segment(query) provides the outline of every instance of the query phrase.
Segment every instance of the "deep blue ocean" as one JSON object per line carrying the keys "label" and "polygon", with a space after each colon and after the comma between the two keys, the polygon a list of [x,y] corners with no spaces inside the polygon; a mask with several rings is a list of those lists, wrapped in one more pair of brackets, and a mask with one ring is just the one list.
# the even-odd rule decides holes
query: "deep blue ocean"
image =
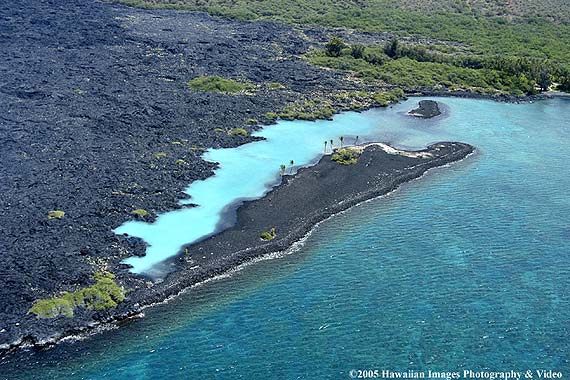
{"label": "deep blue ocean", "polygon": [[437,99],[444,104],[445,115],[431,120],[416,120],[403,114],[417,104],[417,97],[386,110],[372,110],[365,115],[378,121],[377,139],[403,147],[418,148],[428,143],[447,140],[467,142],[478,147],[477,154],[449,167],[436,169],[387,196],[361,204],[320,224],[299,248],[253,264],[223,278],[200,285],[168,303],[146,310],[146,317],[82,341],[67,342],[42,352],[25,351],[7,358],[0,367],[0,379],[131,379],[350,379],[350,369],[458,371],[464,369],[497,371],[551,369],[570,374],[570,101],[557,99],[526,104],[505,104],[489,101],[448,98]]}

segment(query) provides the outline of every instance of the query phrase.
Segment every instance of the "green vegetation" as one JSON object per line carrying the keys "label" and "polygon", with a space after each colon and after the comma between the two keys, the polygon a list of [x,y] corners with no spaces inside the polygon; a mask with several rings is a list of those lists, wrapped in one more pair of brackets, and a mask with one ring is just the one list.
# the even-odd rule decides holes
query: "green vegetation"
{"label": "green vegetation", "polygon": [[311,97],[311,99],[301,99],[285,107],[284,109],[277,113],[269,112],[264,116],[270,120],[274,120],[278,118],[289,120],[304,120],[331,119],[334,114],[339,111],[348,109],[355,110],[360,110],[375,106],[385,106],[398,101],[405,97],[405,92],[401,89],[395,89],[387,91],[340,91],[324,94],[320,94],[320,97]]}
{"label": "green vegetation", "polygon": [[48,220],[53,219],[60,219],[64,217],[65,213],[64,211],[58,210],[53,210],[48,212]]}
{"label": "green vegetation", "polygon": [[[171,8],[204,11],[214,14],[239,19],[272,19],[298,24],[315,24],[332,27],[343,27],[372,32],[393,32],[401,36],[415,35],[463,43],[477,53],[496,55],[515,55],[521,57],[549,58],[558,61],[570,63],[570,6],[566,0],[537,0],[533,1],[517,0],[507,2],[496,0],[431,0],[426,2],[417,0],[362,0],[358,1],[314,0],[266,0],[262,1],[232,0],[119,0],[124,3],[149,8]],[[504,4],[541,4],[541,12],[525,11],[517,12],[520,16],[512,19]],[[484,11],[485,5],[490,3],[499,4],[493,8],[500,16]],[[547,18],[555,18],[566,22],[558,24],[552,22]],[[424,3],[429,4],[430,11],[426,13]],[[556,6],[561,13],[556,12]]]}
{"label": "green vegetation", "polygon": [[261,233],[260,237],[262,240],[269,241],[273,240],[276,236],[276,230],[274,227],[269,230],[271,231],[265,231]]}
{"label": "green vegetation", "polygon": [[165,152],[159,152],[154,154],[153,153],[153,157],[156,159],[166,158],[169,155]]}
{"label": "green vegetation", "polygon": [[281,119],[290,120],[300,119],[301,120],[330,119],[336,111],[335,109],[331,107],[330,102],[324,101],[321,99],[314,99],[286,106],[278,115]]}
{"label": "green vegetation", "polygon": [[273,112],[267,112],[265,115],[266,118],[270,120],[274,120],[278,118],[278,114]]}
{"label": "green vegetation", "polygon": [[378,91],[371,94],[372,98],[377,105],[384,107],[388,106],[390,104],[395,103],[405,97],[404,91],[401,89],[395,89],[388,91]]}
{"label": "green vegetation", "polygon": [[340,149],[335,152],[332,156],[331,159],[336,162],[343,165],[352,165],[357,163],[359,155],[358,154],[355,150],[348,148],[343,148],[345,149]]}
{"label": "green vegetation", "polygon": [[254,88],[253,84],[240,82],[229,79],[224,78],[217,76],[201,76],[193,79],[188,82],[188,87],[198,91],[213,92],[225,93],[232,94],[238,93],[246,90]]}
{"label": "green vegetation", "polygon": [[149,214],[147,210],[143,209],[136,209],[132,211],[131,210],[131,214],[133,214],[137,216],[142,218],[148,215]]}
{"label": "green vegetation", "polygon": [[365,51],[365,46],[361,44],[355,44],[351,46],[350,51],[351,56],[357,59],[359,59],[363,58]]}
{"label": "green vegetation", "polygon": [[83,306],[92,310],[102,310],[115,307],[125,299],[125,290],[114,281],[115,276],[108,272],[98,272],[94,274],[95,284],[91,286],[72,292],[63,292],[58,296],[46,299],[42,299],[36,300],[28,312],[42,318],[53,318],[62,315],[69,317],[73,316],[75,307]]}
{"label": "green vegetation", "polygon": [[461,90],[484,93],[503,93],[519,95],[535,94],[538,88],[544,90],[548,89],[553,80],[563,81],[567,73],[549,61],[529,58],[493,58],[468,54],[452,54],[442,53],[434,49],[429,50],[423,46],[403,44],[394,39],[386,44],[382,50],[377,47],[365,47],[360,58],[356,58],[351,49],[346,49],[337,57],[331,57],[326,50],[316,50],[308,53],[309,61],[316,65],[353,72],[356,76],[366,81],[374,81],[416,89],[438,89]]}
{"label": "green vegetation", "polygon": [[397,88],[386,91],[375,91],[371,92],[363,91],[340,91],[331,95],[334,100],[340,104],[342,104],[344,108],[348,108],[352,110],[360,110],[368,107],[375,106],[385,107],[390,104],[395,103],[405,98],[405,92],[401,89]]}
{"label": "green vegetation", "polygon": [[345,42],[340,38],[335,36],[325,45],[326,52],[328,56],[334,57],[338,57],[346,46]]}
{"label": "green vegetation", "polygon": [[229,131],[228,134],[232,136],[248,136],[248,132],[244,128],[238,127],[239,128],[234,128]]}

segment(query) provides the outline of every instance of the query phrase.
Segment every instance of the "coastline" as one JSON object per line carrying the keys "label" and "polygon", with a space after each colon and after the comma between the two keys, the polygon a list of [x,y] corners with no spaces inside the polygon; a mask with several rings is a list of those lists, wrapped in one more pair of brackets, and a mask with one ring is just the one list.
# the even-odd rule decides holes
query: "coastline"
{"label": "coastline", "polygon": [[[432,169],[452,164],[461,161],[474,153],[475,148],[467,144],[446,142],[430,145],[427,149],[410,154],[406,151],[392,150],[385,144],[367,144],[363,146],[359,164],[352,166],[344,166],[331,161],[330,155],[324,155],[315,166],[300,169],[296,174],[284,176],[282,183],[260,199],[244,202],[237,210],[237,224],[232,227],[186,248],[200,254],[214,247],[226,247],[214,255],[206,256],[208,260],[202,261],[202,268],[196,270],[194,263],[188,263],[182,254],[173,259],[177,267],[176,271],[171,273],[161,282],[149,289],[138,289],[129,295],[129,301],[122,304],[109,316],[82,328],[63,331],[59,334],[39,340],[29,337],[2,349],[3,356],[24,347],[45,348],[66,340],[82,339],[98,332],[113,328],[119,323],[142,316],[146,308],[166,302],[189,289],[204,282],[211,281],[253,261],[290,249],[307,237],[318,224],[361,203],[389,194],[401,185],[420,178]],[[257,239],[257,229],[269,221],[262,218],[268,216],[267,207],[276,201],[282,206],[298,197],[298,191],[314,191],[316,186],[330,187],[330,183],[344,179],[355,185],[339,202],[330,192],[314,194],[324,199],[330,206],[310,212],[303,208],[304,218],[284,232],[278,232],[279,238],[267,243]],[[370,174],[388,162],[395,160],[390,173],[379,171],[375,181],[369,182]],[[250,217],[252,213],[263,219],[254,224],[243,219]],[[236,230],[240,235],[245,229],[249,230],[249,239],[236,238]],[[316,176],[327,183],[315,183]],[[369,183],[368,188],[358,189],[364,183]],[[322,171],[327,171],[327,176],[321,177]],[[367,172],[358,169],[366,166]],[[253,237],[258,243],[251,244]]]}
{"label": "coastline", "polygon": [[[8,75],[1,91],[9,111],[3,118],[7,127],[3,139],[6,151],[0,175],[11,180],[4,182],[5,205],[3,253],[4,264],[0,335],[0,351],[23,344],[41,346],[61,332],[80,333],[108,323],[135,317],[141,310],[130,302],[106,311],[78,310],[74,318],[60,317],[43,321],[27,313],[34,300],[91,285],[93,271],[109,267],[124,287],[143,293],[148,291],[146,277],[132,275],[121,261],[127,257],[144,254],[145,246],[141,241],[114,235],[112,229],[130,219],[139,219],[132,212],[141,208],[150,211],[144,221],[151,221],[157,215],[180,207],[177,201],[188,184],[211,176],[217,164],[204,161],[200,152],[207,148],[233,147],[255,141],[252,136],[235,136],[220,131],[243,126],[249,133],[275,121],[263,116],[296,101],[299,97],[339,90],[380,90],[346,81],[343,74],[310,66],[299,57],[315,42],[305,40],[291,27],[270,22],[247,22],[224,20],[202,14],[143,10],[74,1],[70,6],[53,9],[36,4],[30,13],[50,21],[77,17],[77,27],[52,21],[56,28],[21,30],[29,21],[14,18],[14,38],[6,43]],[[253,82],[258,86],[255,94],[194,93],[187,88],[186,81],[196,76],[213,73]],[[567,96],[546,93],[530,97],[499,96],[470,93],[407,90],[407,95],[475,98],[515,103]],[[94,24],[99,33],[90,42],[75,38],[92,30]],[[65,218],[48,220],[47,211],[56,209],[65,211]],[[179,67],[180,56],[189,60],[201,57],[193,67]],[[283,83],[284,89],[272,90],[266,87],[269,81]],[[185,272],[190,268],[174,259],[171,263]],[[55,75],[45,76],[36,67],[44,67]],[[68,70],[74,74],[67,77],[56,74]],[[86,11],[71,15],[67,13],[76,8]],[[63,41],[62,46],[52,46],[53,39]],[[280,52],[272,49],[274,42],[280,46]],[[18,53],[16,58],[8,55],[12,49]],[[356,111],[375,108],[371,104]],[[352,110],[338,107],[337,113]],[[189,40],[179,40],[180,35],[189,36]],[[259,124],[247,123],[257,117]],[[45,255],[45,247],[49,247],[51,255]]]}

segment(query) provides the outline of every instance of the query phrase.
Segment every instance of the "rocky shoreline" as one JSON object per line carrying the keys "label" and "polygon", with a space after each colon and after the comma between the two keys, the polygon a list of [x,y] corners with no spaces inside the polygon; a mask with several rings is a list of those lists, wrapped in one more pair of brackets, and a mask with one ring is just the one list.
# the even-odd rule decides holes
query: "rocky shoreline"
{"label": "rocky shoreline", "polygon": [[[141,304],[158,302],[191,286],[214,276],[222,274],[249,260],[271,253],[284,251],[300,240],[319,223],[332,216],[365,201],[388,194],[405,183],[423,176],[428,170],[450,164],[464,159],[476,150],[472,145],[456,142],[442,142],[431,145],[425,150],[411,152],[394,149],[384,144],[368,144],[362,147],[357,163],[353,165],[342,165],[332,160],[330,155],[323,156],[316,165],[301,169],[294,175],[284,175],[282,183],[260,199],[243,203],[238,209],[235,225],[200,242],[186,246],[187,253],[181,254],[173,260],[178,269],[151,290],[140,293]],[[260,233],[275,228],[275,237],[270,241],[261,240]]]}
{"label": "rocky shoreline", "polygon": [[[365,201],[390,193],[402,184],[421,177],[430,169],[443,166],[463,159],[474,152],[474,147],[467,144],[454,142],[436,143],[423,150],[410,152],[398,150],[383,144],[370,143],[359,148],[361,152],[356,165],[342,165],[332,160],[330,155],[324,155],[316,165],[300,169],[296,174],[283,176],[282,183],[273,189],[261,199],[245,202],[238,207],[235,225],[202,241],[185,247],[187,252],[172,259],[177,268],[162,281],[148,288],[138,289],[129,294],[128,299],[105,318],[88,326],[66,330],[51,336],[44,336],[40,338],[29,337],[10,346],[9,351],[21,346],[47,347],[67,337],[84,335],[105,324],[114,323],[138,316],[147,307],[161,302],[194,285],[229,271],[244,263],[267,254],[286,250],[305,236],[320,222],[336,214]],[[267,242],[259,237],[262,231],[275,228],[275,239]],[[338,189],[331,193],[330,188]]]}
{"label": "rocky shoreline", "polygon": [[[113,229],[130,219],[141,218],[131,212],[138,209],[147,210],[146,222],[163,212],[180,207],[178,202],[189,183],[211,176],[217,164],[202,160],[202,152],[209,148],[233,147],[256,140],[252,137],[227,133],[233,128],[243,127],[248,133],[275,120],[266,116],[304,97],[341,90],[371,90],[364,85],[347,80],[342,73],[310,66],[301,56],[313,45],[321,43],[326,33],[315,27],[310,34],[276,22],[246,22],[220,19],[200,13],[167,11],[148,11],[94,1],[56,0],[48,3],[29,0],[15,0],[17,4],[0,8],[0,97],[0,142],[4,150],[0,158],[0,184],[0,224],[4,228],[0,240],[0,351],[23,345],[44,345],[68,335],[92,329],[96,325],[135,316],[143,305],[159,302],[187,286],[189,280],[178,281],[173,277],[153,287],[146,277],[133,275],[121,261],[128,256],[145,254],[142,241],[115,235]],[[41,319],[27,313],[35,300],[91,285],[94,271],[104,269],[114,273],[122,287],[134,289],[117,309],[96,311],[78,307],[73,318]],[[205,93],[188,89],[187,81],[199,75],[218,75],[254,84],[253,91],[239,94]],[[203,273],[191,273],[193,284],[267,249],[280,249],[288,245],[279,234],[271,246],[249,250],[246,255],[208,264]],[[190,274],[192,266],[181,256],[174,262],[183,277]],[[49,210],[64,210],[63,218],[48,219]],[[478,97],[472,94],[426,93],[422,95]],[[270,87],[273,82],[284,86],[277,89]]]}

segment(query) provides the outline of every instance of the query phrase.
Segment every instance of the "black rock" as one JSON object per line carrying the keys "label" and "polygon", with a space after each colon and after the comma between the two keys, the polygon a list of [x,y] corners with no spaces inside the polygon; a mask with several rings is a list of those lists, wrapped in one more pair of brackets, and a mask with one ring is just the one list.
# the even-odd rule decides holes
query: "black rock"
{"label": "black rock", "polygon": [[431,118],[440,115],[441,113],[437,102],[432,100],[423,100],[419,102],[419,107],[408,112],[409,115],[417,117],[426,118]]}

